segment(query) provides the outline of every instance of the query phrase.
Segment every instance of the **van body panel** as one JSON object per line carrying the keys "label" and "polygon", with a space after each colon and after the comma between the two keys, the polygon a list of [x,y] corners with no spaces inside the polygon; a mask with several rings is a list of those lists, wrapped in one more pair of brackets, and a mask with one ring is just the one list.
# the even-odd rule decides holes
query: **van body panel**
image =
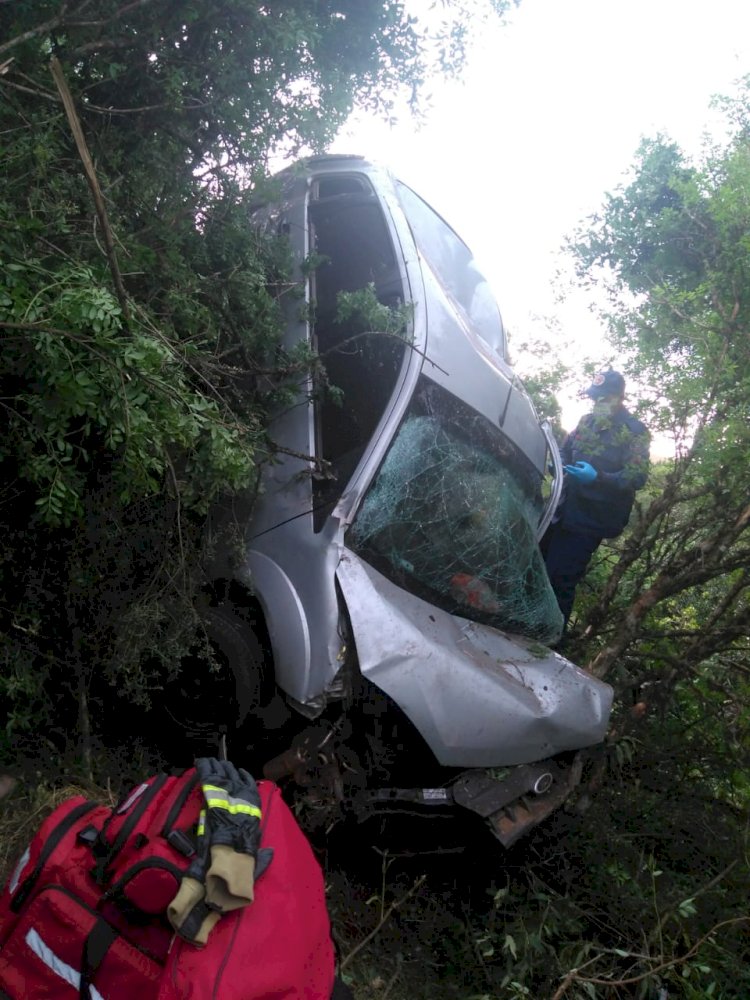
{"label": "van body panel", "polygon": [[352,552],[345,550],[336,572],[350,617],[361,672],[399,705],[422,734],[440,763],[448,766],[479,767],[528,763],[600,742],[606,734],[613,690],[545,647],[449,614],[398,588]]}
{"label": "van body panel", "polygon": [[319,697],[325,693],[342,665],[341,609],[336,591],[335,573],[341,547],[313,531],[301,532],[298,521],[291,521],[253,540],[238,576],[257,597],[262,607],[273,651],[275,678],[280,688],[300,704],[310,706],[309,714],[315,714],[326,702]]}
{"label": "van body panel", "polygon": [[471,333],[460,315],[453,310],[446,291],[429,268],[424,268],[425,309],[427,314],[427,349],[423,369],[425,374],[461,400],[470,400],[472,408],[500,427],[543,475],[547,450],[547,444],[530,399],[513,372],[499,356],[492,356]]}

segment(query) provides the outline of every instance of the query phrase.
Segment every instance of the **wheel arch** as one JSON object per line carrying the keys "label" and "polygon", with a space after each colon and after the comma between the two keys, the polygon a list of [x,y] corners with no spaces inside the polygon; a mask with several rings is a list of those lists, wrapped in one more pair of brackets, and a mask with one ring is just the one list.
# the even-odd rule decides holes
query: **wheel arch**
{"label": "wheel arch", "polygon": [[269,666],[273,667],[273,649],[270,638],[264,607],[257,595],[243,582],[233,577],[221,577],[213,580],[202,589],[199,603],[203,602],[206,607],[215,607],[223,604],[231,607],[239,617],[255,630],[258,638],[264,648]]}
{"label": "wheel arch", "polygon": [[312,656],[310,626],[302,599],[290,578],[280,564],[263,552],[249,552],[246,566],[232,582],[234,592],[251,596],[252,605],[262,615],[267,632],[269,653],[272,657],[276,683],[285,693],[300,702],[307,700]]}

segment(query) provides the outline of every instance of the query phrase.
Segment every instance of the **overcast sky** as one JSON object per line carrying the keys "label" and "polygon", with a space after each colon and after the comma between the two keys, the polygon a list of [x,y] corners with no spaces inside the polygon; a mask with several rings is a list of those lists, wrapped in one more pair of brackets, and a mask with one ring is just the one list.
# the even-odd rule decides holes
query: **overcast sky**
{"label": "overcast sky", "polygon": [[[641,137],[664,131],[687,150],[697,152],[706,128],[717,129],[718,116],[708,111],[711,95],[733,93],[735,80],[750,72],[750,0],[538,0],[523,0],[506,25],[488,29],[473,50],[460,83],[434,83],[428,122],[418,131],[406,114],[393,130],[384,124],[353,120],[332,150],[361,153],[385,163],[443,214],[476,253],[495,291],[512,338],[530,329],[532,315],[557,313],[565,335],[575,337],[589,354],[603,354],[598,328],[587,316],[588,297],[575,296],[565,308],[554,303],[553,284],[561,242],[625,176]],[[431,0],[413,0],[412,9],[427,12]]]}

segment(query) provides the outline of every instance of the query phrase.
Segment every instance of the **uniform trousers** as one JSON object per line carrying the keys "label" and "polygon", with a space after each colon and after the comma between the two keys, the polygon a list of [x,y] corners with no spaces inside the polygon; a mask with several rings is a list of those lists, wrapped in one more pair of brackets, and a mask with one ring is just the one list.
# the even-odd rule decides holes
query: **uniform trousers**
{"label": "uniform trousers", "polygon": [[564,528],[559,521],[551,525],[545,533],[540,543],[550,581],[567,626],[574,604],[576,587],[585,574],[592,556],[602,541],[600,536],[583,534]]}

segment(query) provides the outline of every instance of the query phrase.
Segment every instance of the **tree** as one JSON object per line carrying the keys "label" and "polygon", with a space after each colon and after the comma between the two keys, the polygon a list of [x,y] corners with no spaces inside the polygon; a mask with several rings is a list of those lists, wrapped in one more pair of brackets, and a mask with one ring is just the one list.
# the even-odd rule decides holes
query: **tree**
{"label": "tree", "polygon": [[[607,290],[608,301],[603,310],[613,344],[628,361],[629,372],[645,389],[639,410],[652,428],[674,434],[675,459],[657,464],[626,536],[602,550],[579,603],[580,650],[598,675],[610,677],[620,692],[635,691],[639,713],[648,705],[640,757],[655,766],[650,780],[666,791],[681,786],[681,810],[691,801],[722,802],[733,808],[747,805],[747,787],[750,657],[750,469],[748,465],[750,386],[748,331],[750,324],[750,136],[745,125],[750,107],[750,79],[737,98],[726,106],[740,126],[726,148],[709,149],[700,161],[692,162],[664,136],[642,143],[630,182],[607,198],[602,209],[576,237],[571,245],[582,282]],[[626,704],[620,706],[612,736],[613,741],[635,725]]]}
{"label": "tree", "polygon": [[[446,21],[424,29],[399,0],[308,0],[254,5],[246,0],[22,2],[0,5],[0,125],[3,135],[0,193],[0,310],[3,437],[0,459],[6,488],[1,507],[4,606],[0,624],[10,722],[18,727],[43,714],[47,680],[72,678],[84,728],[89,679],[108,668],[132,696],[146,697],[157,680],[143,674],[143,652],[150,650],[171,664],[179,660],[179,637],[191,634],[189,610],[200,581],[201,521],[214,499],[252,484],[258,465],[274,451],[265,434],[269,369],[299,371],[300,361],[278,353],[279,302],[293,295],[282,241],[262,237],[246,223],[273,152],[322,151],[355,103],[384,115],[405,92],[416,108],[430,66],[460,67],[467,28],[455,3],[445,5]],[[476,1],[477,17],[505,4]]]}
{"label": "tree", "polygon": [[[569,815],[559,812],[523,845],[523,858],[503,864],[492,908],[480,915],[465,913],[461,931],[474,945],[474,961],[454,959],[459,933],[440,933],[446,966],[474,971],[473,993],[500,997],[543,996],[558,1000],[653,996],[742,998],[747,995],[747,826],[750,705],[750,624],[747,431],[750,384],[747,341],[750,303],[747,275],[750,222],[750,89],[727,107],[738,127],[730,144],[693,163],[664,136],[642,143],[629,182],[608,196],[600,212],[578,231],[571,247],[581,281],[608,297],[601,311],[614,349],[635,383],[645,388],[637,410],[654,430],[671,431],[677,444],[674,460],[656,462],[626,535],[603,544],[579,592],[569,656],[608,678],[617,692],[611,730],[604,745],[590,750],[580,796]],[[560,365],[548,366],[534,388],[549,389],[561,375]]]}
{"label": "tree", "polygon": [[733,639],[722,627],[744,611],[745,588],[735,575],[747,563],[747,470],[740,457],[747,451],[746,407],[750,396],[750,371],[746,332],[750,316],[747,275],[750,220],[745,199],[750,186],[750,147],[741,133],[726,150],[712,152],[701,165],[691,165],[674,145],[662,137],[642,143],[631,184],[608,198],[603,211],[573,245],[581,278],[605,284],[611,298],[607,316],[613,341],[627,358],[640,384],[650,387],[642,406],[652,428],[673,433],[677,443],[677,457],[659,480],[659,491],[642,509],[596,604],[587,610],[587,623],[593,631],[610,619],[612,604],[627,573],[649,549],[649,558],[633,580],[631,604],[618,610],[619,624],[611,628],[607,648],[599,652],[598,667],[604,672],[638,635],[653,608],[710,583],[719,586],[729,605],[715,619],[710,641],[702,629],[702,651]]}

